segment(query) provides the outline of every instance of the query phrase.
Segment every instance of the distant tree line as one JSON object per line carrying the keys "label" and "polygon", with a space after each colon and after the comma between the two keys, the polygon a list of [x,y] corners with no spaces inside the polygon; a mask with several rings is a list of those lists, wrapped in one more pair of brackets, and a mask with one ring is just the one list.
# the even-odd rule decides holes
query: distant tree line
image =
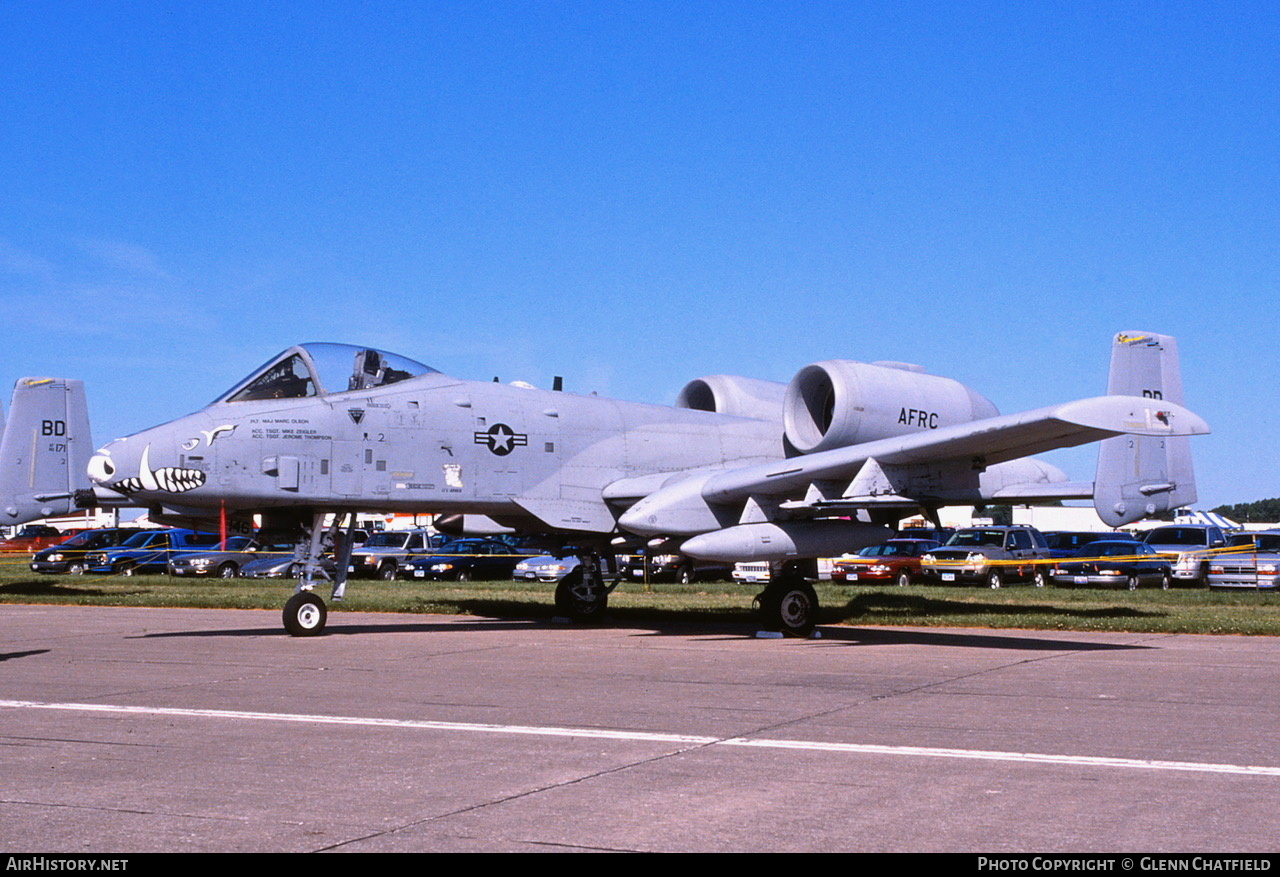
{"label": "distant tree line", "polygon": [[1280,498],[1270,498],[1247,503],[1240,503],[1232,505],[1223,505],[1210,510],[1238,523],[1262,522],[1266,523],[1280,522]]}
{"label": "distant tree line", "polygon": [[[974,518],[984,517],[991,518],[993,526],[1011,526],[1013,522],[1013,507],[1009,505],[984,505],[980,504],[975,506],[972,514]],[[1058,506],[1062,503],[1053,503]]]}

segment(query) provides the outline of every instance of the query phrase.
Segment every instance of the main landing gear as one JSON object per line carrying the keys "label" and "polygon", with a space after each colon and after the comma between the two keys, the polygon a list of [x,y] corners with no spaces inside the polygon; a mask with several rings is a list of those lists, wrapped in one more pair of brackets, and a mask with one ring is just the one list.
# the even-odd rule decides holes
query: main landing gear
{"label": "main landing gear", "polygon": [[611,585],[605,582],[599,556],[593,555],[579,555],[579,566],[570,571],[557,585],[555,596],[555,604],[558,612],[576,622],[591,622],[599,619],[606,610],[608,596],[618,584],[618,578]]}
{"label": "main landing gear", "polygon": [[806,638],[812,635],[816,626],[820,607],[815,590],[806,577],[802,566],[794,562],[788,562],[772,570],[770,584],[755,598],[763,630],[801,638]]}

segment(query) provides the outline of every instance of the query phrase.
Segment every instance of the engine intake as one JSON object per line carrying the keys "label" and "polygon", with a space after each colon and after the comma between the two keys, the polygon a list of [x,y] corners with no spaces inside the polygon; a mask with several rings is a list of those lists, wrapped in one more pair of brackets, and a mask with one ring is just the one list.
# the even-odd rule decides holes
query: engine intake
{"label": "engine intake", "polygon": [[783,407],[783,419],[786,438],[797,451],[805,454],[963,423],[999,415],[991,401],[957,381],[925,373],[921,367],[902,363],[865,363],[853,361],[833,360],[812,364],[800,370],[788,385]]}
{"label": "engine intake", "polygon": [[707,411],[768,421],[781,422],[784,398],[788,387],[781,383],[728,375],[713,375],[692,380],[682,388],[676,399],[675,407]]}

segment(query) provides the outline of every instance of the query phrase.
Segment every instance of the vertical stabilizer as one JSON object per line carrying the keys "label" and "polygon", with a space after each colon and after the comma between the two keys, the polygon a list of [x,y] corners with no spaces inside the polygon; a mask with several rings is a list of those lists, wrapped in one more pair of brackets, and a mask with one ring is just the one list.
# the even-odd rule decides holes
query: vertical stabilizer
{"label": "vertical stabilizer", "polygon": [[[1118,526],[1195,502],[1196,492],[1188,437],[1146,437],[1123,435],[1101,441],[1094,487],[1094,505],[1101,519],[1110,526]],[[1159,399],[1183,405],[1183,394],[1176,342],[1174,337],[1145,332],[1123,332],[1116,334],[1113,343],[1107,395],[1125,395]]]}
{"label": "vertical stabilizer", "polygon": [[0,524],[11,525],[74,511],[72,495],[76,490],[91,487],[86,472],[88,460],[93,450],[84,387],[82,381],[51,378],[23,378],[16,383],[0,446]]}

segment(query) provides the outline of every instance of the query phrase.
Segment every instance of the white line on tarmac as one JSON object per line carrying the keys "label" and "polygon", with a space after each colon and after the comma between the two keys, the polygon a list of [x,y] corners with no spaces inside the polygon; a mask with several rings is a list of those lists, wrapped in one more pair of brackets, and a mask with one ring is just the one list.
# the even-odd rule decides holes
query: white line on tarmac
{"label": "white line on tarmac", "polygon": [[52,703],[28,701],[0,700],[0,708],[31,709],[254,721],[267,721],[444,731],[569,737],[667,743],[695,746],[722,746],[926,758],[944,758],[1133,769],[1212,773],[1280,777],[1280,767],[1028,753],[774,739],[725,738],[708,736],[636,731],[447,722],[358,717],[77,703]]}

